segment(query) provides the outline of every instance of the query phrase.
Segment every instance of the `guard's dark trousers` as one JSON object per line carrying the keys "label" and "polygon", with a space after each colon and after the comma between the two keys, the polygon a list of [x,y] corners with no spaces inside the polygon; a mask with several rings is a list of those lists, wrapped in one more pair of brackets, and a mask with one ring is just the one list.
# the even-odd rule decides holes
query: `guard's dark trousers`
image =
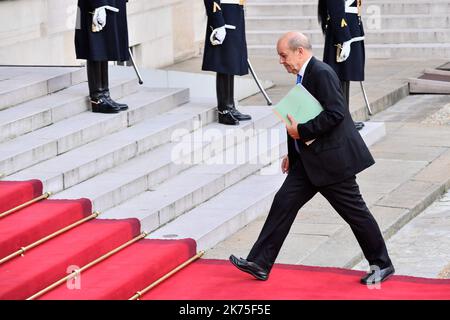
{"label": "guard's dark trousers", "polygon": [[318,192],[322,194],[339,214],[350,226],[364,254],[370,265],[382,268],[388,267],[391,263],[383,237],[377,223],[367,207],[361,195],[355,176],[336,184],[320,187],[315,186],[310,182],[300,159],[290,171],[284,183],[275,197],[267,219],[259,236],[246,260],[254,262],[269,272],[273,265],[285,239],[286,238],[299,210]]}

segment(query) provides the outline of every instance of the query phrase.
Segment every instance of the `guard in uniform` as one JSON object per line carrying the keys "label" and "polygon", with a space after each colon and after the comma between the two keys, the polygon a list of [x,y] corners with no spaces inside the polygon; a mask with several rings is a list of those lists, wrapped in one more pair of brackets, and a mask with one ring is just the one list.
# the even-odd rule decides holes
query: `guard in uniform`
{"label": "guard in uniform", "polygon": [[106,113],[117,113],[128,108],[127,104],[119,104],[111,99],[109,90],[108,67],[108,61],[129,61],[129,46],[127,22],[126,3],[129,0],[78,0],[78,10],[77,23],[75,35],[75,46],[77,59],[82,59],[87,60],[87,72],[91,103],[93,112]]}
{"label": "guard in uniform", "polygon": [[244,10],[245,0],[204,0],[206,11],[208,18],[203,63],[202,70],[216,72],[216,89],[218,105],[218,114],[219,123],[230,125],[237,125],[240,121],[251,120],[251,116],[240,113],[236,108],[234,97],[234,75],[242,76],[248,74],[249,66],[245,30],[245,21]]}
{"label": "guard in uniform", "polygon": [[[364,34],[363,24],[361,19],[362,7],[362,0],[319,0],[318,13],[319,19],[325,38],[324,54],[323,61],[331,66],[337,74],[341,82],[345,97],[346,97],[348,107],[349,105],[350,81],[364,81],[365,57]],[[355,123],[357,129],[362,129],[364,123],[359,122]]]}

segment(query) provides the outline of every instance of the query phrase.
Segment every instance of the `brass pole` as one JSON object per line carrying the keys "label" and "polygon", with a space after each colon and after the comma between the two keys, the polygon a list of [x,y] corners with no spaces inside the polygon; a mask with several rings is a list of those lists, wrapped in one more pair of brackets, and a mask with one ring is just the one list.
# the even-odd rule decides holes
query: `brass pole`
{"label": "brass pole", "polygon": [[51,192],[47,192],[42,195],[23,204],[16,207],[5,212],[0,214],[0,219],[5,217],[22,209],[39,201],[49,198],[52,194]]}
{"label": "brass pole", "polygon": [[152,283],[152,284],[141,291],[135,292],[137,293],[128,300],[137,300],[145,294],[156,286],[170,277],[176,273],[204,255],[205,251],[200,251],[199,253],[188,260],[171,271],[156,281]]}
{"label": "brass pole", "polygon": [[35,294],[25,300],[33,300],[39,297],[57,287],[63,283],[77,276],[82,272],[99,263],[125,248],[138,241],[148,236],[149,233],[143,232],[138,236],[122,245],[114,249],[108,253],[100,257],[84,266],[78,270],[73,272],[67,276],[57,281],[51,285]]}
{"label": "brass pole", "polygon": [[5,175],[2,173],[0,173],[0,179],[2,179]]}
{"label": "brass pole", "polygon": [[25,247],[23,247],[19,250],[5,257],[0,260],[0,265],[20,255],[24,255],[25,253],[33,248],[38,246],[47,241],[54,238],[59,235],[76,227],[84,223],[93,219],[97,218],[100,214],[99,212],[94,212],[89,216],[72,224],[61,229],[35,242]]}

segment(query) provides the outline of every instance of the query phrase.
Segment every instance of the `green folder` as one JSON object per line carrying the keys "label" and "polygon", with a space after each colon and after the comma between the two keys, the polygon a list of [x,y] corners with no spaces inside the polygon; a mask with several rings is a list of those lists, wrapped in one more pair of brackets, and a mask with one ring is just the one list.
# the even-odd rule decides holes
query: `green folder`
{"label": "green folder", "polygon": [[301,124],[305,123],[314,118],[322,112],[323,108],[319,102],[309,93],[305,87],[300,84],[294,87],[275,107],[273,110],[276,115],[284,122],[290,125],[291,123],[287,117],[287,114],[290,114],[297,122]]}

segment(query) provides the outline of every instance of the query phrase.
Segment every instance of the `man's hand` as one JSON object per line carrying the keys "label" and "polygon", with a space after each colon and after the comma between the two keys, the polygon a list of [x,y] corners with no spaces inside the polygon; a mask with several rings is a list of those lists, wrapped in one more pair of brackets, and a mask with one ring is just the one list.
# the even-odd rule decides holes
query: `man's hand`
{"label": "man's hand", "polygon": [[351,45],[352,41],[351,40],[343,43],[341,53],[337,62],[343,62],[347,60],[350,55],[351,51]]}
{"label": "man's hand", "polygon": [[106,10],[109,10],[118,13],[119,11],[120,10],[116,8],[111,6],[101,6],[103,7],[96,8],[93,14],[92,31],[95,32],[100,32],[106,25],[106,19],[107,15]]}
{"label": "man's hand", "polygon": [[288,173],[289,171],[289,160],[288,156],[285,156],[282,161],[281,167],[283,174]]}
{"label": "man's hand", "polygon": [[222,26],[224,27],[217,28],[213,30],[210,39],[211,42],[213,46],[220,45],[224,42],[227,32],[226,31],[226,26]]}
{"label": "man's hand", "polygon": [[287,130],[289,135],[294,139],[296,140],[300,138],[298,130],[298,124],[294,118],[289,114],[287,116],[289,120],[291,123],[290,125],[286,125]]}

